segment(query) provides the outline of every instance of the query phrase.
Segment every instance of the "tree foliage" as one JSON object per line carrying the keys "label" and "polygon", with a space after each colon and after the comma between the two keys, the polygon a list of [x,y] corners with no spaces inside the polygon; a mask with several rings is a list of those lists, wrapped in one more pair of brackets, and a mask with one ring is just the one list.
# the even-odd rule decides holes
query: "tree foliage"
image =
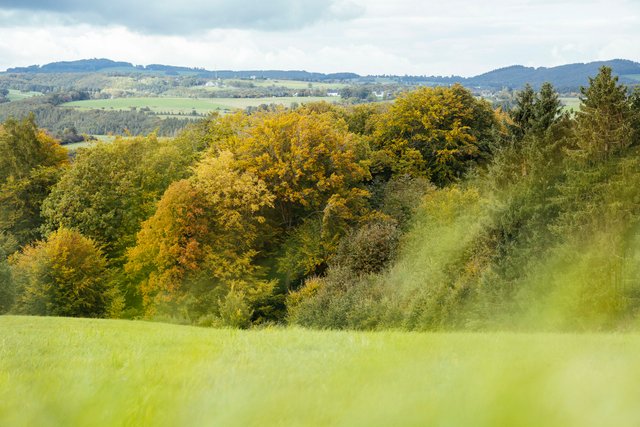
{"label": "tree foliage", "polygon": [[577,114],[576,121],[576,147],[575,156],[580,157],[587,161],[602,161],[630,146],[632,142],[633,135],[632,104],[628,96],[626,87],[618,83],[618,78],[612,75],[611,69],[607,67],[602,67],[598,75],[590,80],[590,86],[581,88],[582,96],[580,110]]}
{"label": "tree foliage", "polygon": [[45,229],[54,230],[61,226],[73,228],[100,243],[110,258],[117,259],[123,256],[125,249],[133,244],[141,222],[153,213],[156,202],[171,183],[188,175],[193,155],[190,147],[159,140],[153,135],[129,139],[120,139],[111,144],[99,144],[79,152],[72,167],[63,176],[43,205],[43,215],[46,219]]}
{"label": "tree foliage", "polygon": [[224,298],[231,291],[243,293],[250,299],[264,291],[268,292],[269,284],[259,278],[259,270],[252,264],[260,236],[257,230],[266,221],[262,214],[263,210],[272,205],[273,197],[263,182],[249,172],[239,172],[233,169],[232,153],[222,152],[218,157],[206,159],[198,165],[191,179],[178,181],[170,186],[163,196],[154,215],[144,223],[137,237],[137,245],[128,252],[129,261],[126,267],[130,274],[138,278],[148,313],[153,314],[157,305],[162,303],[190,305],[190,315],[213,313],[219,315],[218,300]]}
{"label": "tree foliage", "polygon": [[108,316],[116,296],[109,283],[106,259],[95,242],[72,230],[62,228],[49,235],[47,239],[25,247],[21,251],[10,258],[12,275],[19,293],[16,309],[18,313],[41,315],[83,317],[103,317]]}
{"label": "tree foliage", "polygon": [[43,221],[41,214],[41,206],[68,163],[67,152],[50,136],[36,127],[33,116],[20,121],[10,119],[0,126],[0,232],[7,232],[14,236],[22,245],[40,237],[40,227]]}
{"label": "tree foliage", "polygon": [[437,185],[442,186],[460,179],[471,166],[487,159],[490,153],[494,127],[497,123],[494,113],[486,102],[474,98],[470,92],[458,84],[451,87],[421,88],[400,96],[386,114],[381,117],[372,141],[375,151],[372,173],[400,173],[425,174]]}

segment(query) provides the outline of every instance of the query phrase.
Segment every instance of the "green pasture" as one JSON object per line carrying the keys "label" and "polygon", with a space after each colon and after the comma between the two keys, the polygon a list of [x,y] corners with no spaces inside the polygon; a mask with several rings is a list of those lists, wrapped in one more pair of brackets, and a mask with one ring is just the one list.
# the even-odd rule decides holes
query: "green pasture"
{"label": "green pasture", "polygon": [[336,101],[336,98],[328,97],[280,97],[258,98],[178,98],[160,97],[154,98],[138,97],[122,98],[76,101],[63,104],[63,106],[83,110],[101,109],[110,110],[128,110],[132,108],[148,108],[155,113],[166,115],[189,114],[195,111],[199,114],[204,114],[214,111],[229,111],[237,109],[242,109],[252,106],[256,107],[265,104],[275,104],[289,106],[294,103],[299,104],[324,100],[330,102]]}
{"label": "green pasture", "polygon": [[565,334],[342,332],[279,328],[252,330],[221,330],[134,321],[20,317],[0,316],[0,426],[434,426],[610,426],[623,427],[640,425],[640,363],[640,336],[621,334]]}
{"label": "green pasture", "polygon": [[41,95],[43,94],[39,92],[35,92],[31,91],[25,92],[13,89],[9,89],[9,93],[7,97],[10,101],[16,101]]}
{"label": "green pasture", "polygon": [[75,151],[80,148],[84,148],[89,147],[99,142],[103,142],[110,143],[114,141],[116,137],[112,135],[92,135],[97,139],[93,141],[85,141],[74,143],[64,145],[65,148],[70,151]]}
{"label": "green pasture", "polygon": [[566,109],[570,111],[577,111],[579,108],[581,102],[579,98],[577,97],[561,97],[560,100],[565,108]]}
{"label": "green pasture", "polygon": [[[254,80],[242,80],[241,83],[250,83],[257,87],[284,87],[290,89],[317,89],[328,90],[332,89],[337,90],[349,86],[348,84],[340,83],[313,82],[292,80],[284,80],[268,79],[264,80],[260,79]],[[234,80],[226,80],[222,82],[229,86],[233,87]]]}

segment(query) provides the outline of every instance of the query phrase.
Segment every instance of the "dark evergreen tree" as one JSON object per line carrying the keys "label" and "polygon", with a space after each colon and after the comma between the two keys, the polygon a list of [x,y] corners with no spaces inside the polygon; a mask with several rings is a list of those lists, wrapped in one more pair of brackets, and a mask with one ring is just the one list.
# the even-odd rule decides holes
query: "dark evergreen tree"
{"label": "dark evergreen tree", "polygon": [[633,137],[633,119],[632,109],[626,86],[618,84],[618,77],[612,76],[612,69],[603,66],[596,78],[590,78],[590,86],[581,88],[582,98],[582,103],[576,118],[576,145],[575,156],[596,163],[608,159],[614,154],[622,151],[631,145]]}
{"label": "dark evergreen tree", "polygon": [[539,92],[536,96],[533,112],[532,122],[530,122],[530,129],[539,136],[542,136],[557,120],[562,110],[562,106],[559,97],[552,84],[547,82],[543,84]]}
{"label": "dark evergreen tree", "polygon": [[518,92],[516,96],[516,105],[510,113],[511,118],[514,124],[511,130],[517,140],[521,140],[530,128],[535,112],[535,105],[536,95],[531,85],[527,84],[522,91]]}

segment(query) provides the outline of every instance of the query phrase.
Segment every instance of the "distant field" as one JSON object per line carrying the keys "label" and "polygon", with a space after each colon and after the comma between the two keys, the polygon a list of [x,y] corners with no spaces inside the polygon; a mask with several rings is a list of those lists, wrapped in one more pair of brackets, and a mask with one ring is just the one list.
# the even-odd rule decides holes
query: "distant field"
{"label": "distant field", "polygon": [[627,75],[623,75],[622,77],[628,78],[640,82],[640,74],[631,74]]}
{"label": "distant field", "polygon": [[438,426],[578,426],[582,427],[603,426],[629,427],[640,425],[640,363],[640,335],[612,334],[412,333],[388,332],[377,333],[314,331],[300,329],[220,330],[133,321],[14,317],[0,317],[0,426]]}
{"label": "distant field", "polygon": [[236,109],[242,109],[252,106],[256,107],[263,104],[276,104],[288,106],[295,102],[299,104],[324,100],[329,102],[333,102],[340,99],[332,97],[291,97],[249,98],[149,98],[117,98],[111,99],[78,101],[62,104],[64,106],[84,110],[96,109],[115,110],[128,110],[134,107],[139,108],[147,107],[155,113],[167,115],[189,114],[195,111],[199,114],[205,114],[212,111],[228,111]]}
{"label": "distant field", "polygon": [[24,92],[12,89],[9,89],[9,93],[7,97],[10,101],[16,101],[36,96],[42,95],[42,93],[38,92]]}
{"label": "distant field", "polygon": [[85,141],[76,143],[66,144],[64,146],[66,149],[73,152],[80,148],[90,147],[90,146],[99,142],[105,142],[109,143],[114,141],[116,137],[108,135],[93,135],[98,141]]}
{"label": "distant field", "polygon": [[579,108],[580,103],[580,99],[576,97],[561,97],[560,100],[567,110],[573,111],[577,111]]}
{"label": "distant field", "polygon": [[[257,87],[270,87],[272,86],[289,88],[290,89],[321,89],[325,90],[332,89],[340,89],[348,86],[348,84],[336,83],[314,82],[287,80],[242,80],[243,83],[251,83]],[[229,86],[231,86],[233,81],[222,81]]]}

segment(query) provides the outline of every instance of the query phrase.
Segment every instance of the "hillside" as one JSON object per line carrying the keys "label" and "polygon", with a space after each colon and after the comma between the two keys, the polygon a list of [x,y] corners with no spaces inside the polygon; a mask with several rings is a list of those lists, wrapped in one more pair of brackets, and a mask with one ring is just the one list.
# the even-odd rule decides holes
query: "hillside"
{"label": "hillside", "polygon": [[[528,82],[537,88],[544,82],[551,82],[560,92],[577,91],[581,85],[588,85],[588,77],[596,74],[601,66],[610,66],[615,74],[620,76],[622,83],[633,85],[640,83],[640,63],[622,59],[570,64],[553,67],[529,67],[514,65],[494,70],[468,78],[457,76],[444,77],[440,76],[384,76],[384,78],[407,83],[447,84],[460,83],[468,87],[500,89],[504,87],[513,88],[521,88]],[[113,61],[108,59],[84,59],[86,60],[56,62],[43,65],[10,68],[3,74],[45,74],[68,73],[142,73],[172,76],[190,76],[204,78],[239,79],[247,79],[251,78],[314,81],[334,81],[355,80],[370,81],[378,76],[362,76],[355,73],[342,72],[329,74],[296,70],[221,70],[213,71],[197,68],[156,64],[146,65],[136,65],[126,62]]]}
{"label": "hillside", "polygon": [[5,72],[14,74],[25,73],[45,73],[49,74],[58,73],[90,73],[94,72],[107,73],[145,73],[169,75],[190,75],[198,77],[206,77],[210,78],[217,77],[225,79],[238,78],[247,78],[256,77],[270,79],[305,80],[312,81],[335,80],[344,80],[358,78],[358,74],[350,73],[332,73],[328,74],[295,70],[244,70],[240,71],[224,70],[211,71],[200,68],[157,64],[143,65],[134,65],[128,62],[114,61],[107,59],[82,59],[84,60],[55,62],[40,66],[36,65],[21,67],[8,68]]}
{"label": "hillside", "polygon": [[545,426],[633,426],[639,415],[636,397],[640,391],[640,370],[637,363],[640,341],[638,335],[464,334],[367,333],[270,329],[249,331],[217,330],[145,322],[54,318],[0,317],[3,338],[0,347],[0,425],[97,426],[135,425],[142,426],[209,425],[242,426],[274,425],[337,426],[507,425],[534,426],[543,418]]}

